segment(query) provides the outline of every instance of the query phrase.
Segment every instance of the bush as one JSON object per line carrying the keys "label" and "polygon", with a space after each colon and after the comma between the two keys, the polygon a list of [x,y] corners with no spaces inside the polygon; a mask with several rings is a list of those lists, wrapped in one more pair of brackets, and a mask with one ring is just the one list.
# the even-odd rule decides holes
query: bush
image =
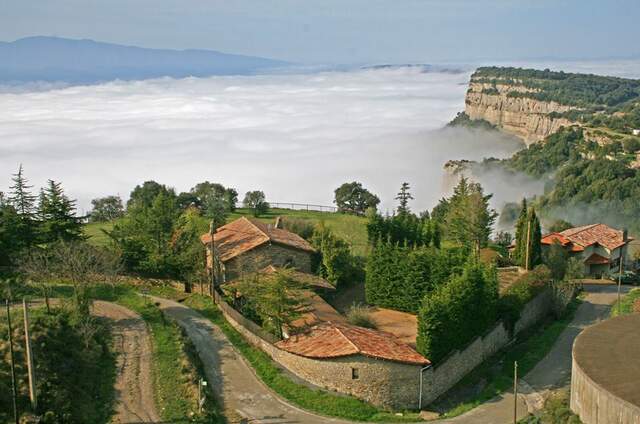
{"label": "bush", "polygon": [[519,318],[524,306],[543,290],[548,284],[551,279],[551,274],[546,266],[540,265],[533,270],[522,276],[506,290],[500,298],[499,303],[499,315],[503,320],[508,328],[512,330],[515,323]]}
{"label": "bush", "polygon": [[374,329],[378,327],[375,322],[371,316],[371,308],[367,306],[359,304],[354,304],[350,308],[347,314],[347,319],[350,324],[366,328],[370,328]]}
{"label": "bush", "polygon": [[463,250],[458,248],[446,249],[436,249],[432,247],[422,247],[418,248],[402,247],[389,243],[377,243],[374,247],[367,259],[365,286],[366,299],[369,304],[414,313],[419,310],[421,299],[427,294],[449,279],[452,274],[459,273],[467,258]]}
{"label": "bush", "polygon": [[437,362],[443,359],[453,350],[463,348],[476,337],[481,335],[496,322],[497,315],[498,293],[497,275],[494,267],[488,267],[480,263],[471,262],[466,265],[462,275],[453,277],[450,281],[425,296],[418,317],[417,350],[433,362]]}
{"label": "bush", "polygon": [[287,217],[283,221],[285,229],[298,235],[306,240],[310,240],[314,232],[315,227],[313,223],[306,219],[295,218],[291,218]]}

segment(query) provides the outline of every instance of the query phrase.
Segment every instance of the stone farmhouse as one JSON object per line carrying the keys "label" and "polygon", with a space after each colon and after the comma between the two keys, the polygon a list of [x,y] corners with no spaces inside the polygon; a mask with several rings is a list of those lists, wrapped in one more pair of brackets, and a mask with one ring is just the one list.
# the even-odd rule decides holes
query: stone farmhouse
{"label": "stone farmhouse", "polygon": [[579,258],[584,263],[584,273],[589,276],[598,277],[618,272],[620,267],[620,260],[626,258],[629,242],[634,240],[627,236],[626,231],[618,230],[603,224],[593,224],[584,226],[572,228],[560,232],[543,235],[541,242],[544,250],[549,248],[553,244],[557,242],[565,248],[571,257]]}
{"label": "stone farmhouse", "polygon": [[311,273],[312,256],[317,252],[306,240],[282,228],[278,219],[273,226],[251,219],[241,218],[217,229],[213,236],[213,255],[211,235],[206,233],[200,238],[206,248],[209,273],[215,270],[217,291],[237,295],[233,288],[243,276],[254,274],[270,274],[285,266],[292,269],[292,277],[307,284],[305,313],[284,331],[284,340],[277,341],[270,335],[265,333],[254,323],[242,315],[216,293],[216,301],[230,323],[254,345],[260,348],[290,372],[316,386],[352,395],[380,406],[397,409],[414,408],[418,403],[421,372],[431,363],[402,338],[388,332],[354,326],[320,296],[335,289],[329,282]]}
{"label": "stone farmhouse", "polygon": [[259,221],[242,217],[217,229],[213,236],[214,240],[213,247],[215,254],[212,255],[211,235],[208,233],[201,236],[201,240],[206,249],[207,267],[211,273],[212,266],[215,262],[216,284],[221,285],[246,275],[261,271],[269,266],[280,267],[289,267],[304,273],[311,273],[312,255],[317,252],[309,243],[298,235],[281,228],[279,219],[275,225],[268,225]]}

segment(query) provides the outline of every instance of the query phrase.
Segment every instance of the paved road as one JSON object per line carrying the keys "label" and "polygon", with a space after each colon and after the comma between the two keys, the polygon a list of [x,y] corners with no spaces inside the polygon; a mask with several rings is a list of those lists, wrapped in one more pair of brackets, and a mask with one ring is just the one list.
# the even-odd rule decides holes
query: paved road
{"label": "paved road", "polygon": [[[197,348],[206,370],[207,377],[219,391],[224,410],[231,422],[238,422],[239,417],[248,419],[253,423],[349,423],[343,420],[320,417],[287,404],[261,383],[250,368],[234,349],[222,331],[195,311],[176,302],[159,298],[153,298],[160,306],[164,313],[174,319],[185,329]],[[591,325],[608,316],[611,304],[616,300],[616,286],[585,286],[587,296],[576,312],[574,319],[561,335],[549,354],[529,373],[525,376],[518,392],[525,394],[518,399],[518,419],[527,416],[527,409],[541,405],[546,390],[562,386],[569,381],[571,365],[571,347],[576,336],[587,326]],[[435,421],[439,424],[457,423],[468,424],[507,424],[513,422],[514,393],[508,392],[460,416],[449,420]]]}
{"label": "paved road", "polygon": [[152,353],[150,340],[147,328],[141,317],[129,309],[113,303],[100,301],[95,301],[93,305],[93,314],[111,320],[114,347],[117,354],[117,372],[115,388],[116,396],[116,413],[112,419],[113,423],[126,423],[161,422],[156,410],[156,405],[154,399],[151,366],[152,362]]}
{"label": "paved road", "polygon": [[[524,418],[527,414],[527,409],[534,410],[542,407],[545,399],[550,390],[566,386],[570,383],[571,362],[572,362],[571,352],[574,339],[585,328],[607,318],[611,308],[611,304],[617,300],[617,287],[613,285],[585,285],[586,296],[583,303],[579,306],[572,321],[561,334],[551,350],[521,381],[519,386],[518,419]],[[468,424],[508,424],[513,422],[514,397],[512,392],[508,392],[491,401],[484,404],[465,414],[450,420],[438,421],[439,424],[451,423]],[[623,293],[627,292],[629,288],[623,288]]]}
{"label": "paved road", "polygon": [[262,383],[240,356],[220,329],[195,311],[179,303],[162,298],[152,297],[163,312],[184,328],[196,347],[203,363],[208,380],[217,393],[226,417],[232,423],[237,423],[244,419],[251,423],[275,423],[284,424],[303,423],[307,424],[334,423],[350,423],[346,421],[317,416],[288,404],[277,396]]}

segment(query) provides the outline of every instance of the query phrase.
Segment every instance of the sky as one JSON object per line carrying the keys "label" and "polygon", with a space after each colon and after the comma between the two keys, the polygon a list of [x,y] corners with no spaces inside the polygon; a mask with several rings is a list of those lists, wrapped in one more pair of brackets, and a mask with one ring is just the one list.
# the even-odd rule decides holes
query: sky
{"label": "sky", "polygon": [[9,41],[32,35],[43,35],[89,39],[146,47],[183,49],[197,48],[268,57],[306,64],[402,63],[443,63],[550,58],[565,60],[640,56],[640,0],[303,0],[109,0],[0,0],[0,40]]}

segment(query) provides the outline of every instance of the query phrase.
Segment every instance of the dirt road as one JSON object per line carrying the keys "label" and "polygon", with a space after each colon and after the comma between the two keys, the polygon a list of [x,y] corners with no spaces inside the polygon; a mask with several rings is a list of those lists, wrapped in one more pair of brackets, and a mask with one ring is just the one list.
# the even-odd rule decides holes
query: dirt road
{"label": "dirt road", "polygon": [[116,397],[116,412],[111,422],[116,423],[128,423],[161,422],[156,410],[153,392],[152,369],[152,352],[150,337],[146,326],[141,317],[132,311],[122,306],[110,302],[96,301],[93,307],[93,315],[111,320],[114,348],[117,354],[117,374],[115,387]]}

